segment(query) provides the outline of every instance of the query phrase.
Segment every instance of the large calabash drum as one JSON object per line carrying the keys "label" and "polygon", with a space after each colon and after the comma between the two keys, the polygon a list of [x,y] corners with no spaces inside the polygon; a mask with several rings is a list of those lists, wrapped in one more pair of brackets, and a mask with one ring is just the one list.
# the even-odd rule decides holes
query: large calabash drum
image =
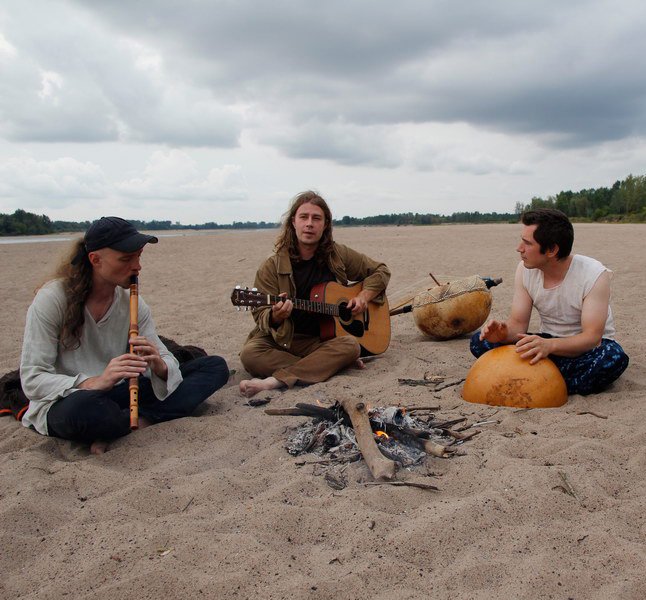
{"label": "large calabash drum", "polygon": [[475,275],[470,277],[450,282],[433,288],[417,295],[413,302],[413,317],[418,328],[425,334],[435,339],[444,340],[453,338],[474,331],[483,324],[489,315],[492,303],[492,295],[481,276]]}
{"label": "large calabash drum", "polygon": [[500,406],[506,406],[522,408],[549,408],[561,406],[566,403],[568,398],[566,384],[556,365],[547,357],[533,365],[517,353],[513,344],[492,349],[478,358],[469,371],[462,392],[462,397],[468,402]]}

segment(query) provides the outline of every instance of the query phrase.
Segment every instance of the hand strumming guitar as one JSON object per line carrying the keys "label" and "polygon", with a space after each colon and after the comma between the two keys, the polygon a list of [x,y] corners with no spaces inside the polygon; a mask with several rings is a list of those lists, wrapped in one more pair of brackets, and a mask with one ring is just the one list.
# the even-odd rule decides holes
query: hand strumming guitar
{"label": "hand strumming guitar", "polygon": [[281,293],[279,296],[286,299],[273,305],[271,309],[270,324],[272,328],[276,329],[291,315],[293,308],[293,304],[291,300],[287,299],[287,293]]}

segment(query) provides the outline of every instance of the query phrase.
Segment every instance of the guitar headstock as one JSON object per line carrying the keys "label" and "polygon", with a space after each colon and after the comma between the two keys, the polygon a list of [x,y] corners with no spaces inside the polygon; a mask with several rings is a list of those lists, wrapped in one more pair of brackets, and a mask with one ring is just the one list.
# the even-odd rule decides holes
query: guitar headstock
{"label": "guitar headstock", "polygon": [[243,288],[239,286],[236,286],[231,295],[231,301],[234,306],[255,307],[265,306],[270,304],[267,299],[267,295],[259,291],[255,288],[250,289],[247,287]]}

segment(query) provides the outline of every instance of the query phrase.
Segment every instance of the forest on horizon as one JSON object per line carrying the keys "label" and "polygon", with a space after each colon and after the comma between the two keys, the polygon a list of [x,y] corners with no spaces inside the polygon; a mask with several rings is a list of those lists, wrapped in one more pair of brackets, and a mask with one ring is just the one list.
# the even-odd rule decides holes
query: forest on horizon
{"label": "forest on horizon", "polygon": [[[457,212],[447,216],[429,213],[425,214],[408,212],[362,217],[344,216],[333,221],[335,226],[392,225],[435,225],[451,223],[473,223],[516,222],[523,211],[534,208],[547,207],[559,209],[574,221],[583,222],[646,222],[646,176],[629,176],[625,179],[614,183],[611,188],[605,187],[582,190],[578,192],[564,191],[546,198],[533,197],[529,203],[517,202],[513,213]],[[81,222],[52,220],[47,215],[38,215],[19,209],[12,214],[0,213],[0,236],[35,235],[85,231],[91,225],[90,220]],[[250,221],[221,224],[214,222],[186,225],[168,220],[154,220],[148,221],[130,220],[140,230],[173,230],[262,229],[279,227],[279,222]]]}

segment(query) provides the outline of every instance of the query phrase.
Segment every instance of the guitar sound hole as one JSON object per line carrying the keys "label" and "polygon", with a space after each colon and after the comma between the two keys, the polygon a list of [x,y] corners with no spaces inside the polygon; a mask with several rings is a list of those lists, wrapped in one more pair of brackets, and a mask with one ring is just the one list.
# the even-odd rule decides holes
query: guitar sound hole
{"label": "guitar sound hole", "polygon": [[346,322],[352,320],[352,314],[351,310],[347,308],[347,303],[343,302],[344,303],[339,304],[339,317],[342,321]]}

